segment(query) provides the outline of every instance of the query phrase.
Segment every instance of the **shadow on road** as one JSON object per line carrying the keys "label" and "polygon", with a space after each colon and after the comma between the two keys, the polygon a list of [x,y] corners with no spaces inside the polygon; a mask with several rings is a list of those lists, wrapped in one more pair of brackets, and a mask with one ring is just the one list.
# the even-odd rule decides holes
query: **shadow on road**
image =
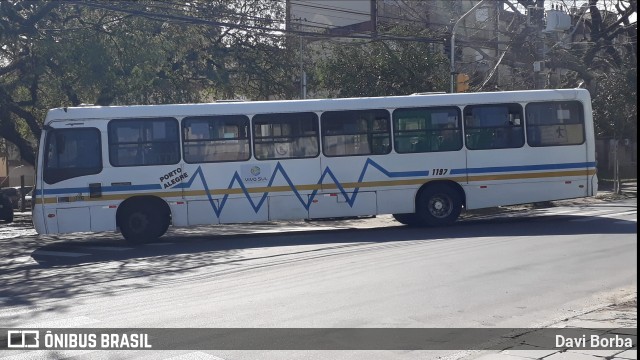
{"label": "shadow on road", "polygon": [[[253,225],[230,225],[179,229],[171,231],[157,243],[130,247],[116,234],[86,234],[40,239],[34,236],[18,239],[6,239],[11,242],[20,241],[34,250],[29,255],[35,262],[11,262],[0,268],[0,302],[6,305],[30,305],[42,300],[66,299],[89,295],[109,296],[123,290],[155,286],[156,284],[174,281],[199,269],[209,267],[208,274],[214,277],[218,268],[244,264],[249,261],[276,260],[285,256],[300,255],[303,259],[307,255],[329,250],[329,256],[341,254],[345,251],[356,251],[364,245],[379,244],[397,245],[405,242],[422,243],[453,240],[462,242],[480,238],[508,240],[513,237],[527,237],[530,242],[550,236],[602,234],[612,235],[637,233],[636,223],[610,218],[584,218],[585,222],[569,221],[581,218],[574,216],[567,216],[509,218],[486,220],[467,220],[450,227],[434,228],[415,228],[393,224],[383,224],[373,228],[347,228],[351,222],[337,221],[314,222],[302,231],[276,232],[279,226],[267,225],[265,229],[272,233],[249,233]],[[342,226],[342,229],[314,230],[320,227]],[[617,238],[612,236],[605,240],[615,242]],[[258,249],[271,249],[274,251],[251,251]]]}

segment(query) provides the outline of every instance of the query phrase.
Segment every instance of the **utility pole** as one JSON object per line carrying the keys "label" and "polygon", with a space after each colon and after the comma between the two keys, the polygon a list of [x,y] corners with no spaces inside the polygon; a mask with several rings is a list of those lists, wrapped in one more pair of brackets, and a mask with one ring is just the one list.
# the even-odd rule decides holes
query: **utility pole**
{"label": "utility pole", "polygon": [[452,28],[451,38],[450,71],[450,92],[453,93],[455,92],[456,76],[457,74],[455,66],[455,51],[456,53],[455,44],[455,38],[458,27],[461,21],[475,10],[487,0],[480,0],[477,4],[473,6],[470,10],[463,14],[454,24]]}
{"label": "utility pole", "polygon": [[304,69],[304,40],[303,36],[300,36],[300,91],[300,98],[302,99],[306,99],[306,80],[307,80],[306,76],[306,72]]}
{"label": "utility pole", "polygon": [[544,27],[544,16],[545,12],[544,5],[544,0],[537,0],[535,6],[528,8],[530,24],[533,28],[534,33],[534,60],[533,64],[534,76],[534,89],[544,89],[546,86],[545,55]]}

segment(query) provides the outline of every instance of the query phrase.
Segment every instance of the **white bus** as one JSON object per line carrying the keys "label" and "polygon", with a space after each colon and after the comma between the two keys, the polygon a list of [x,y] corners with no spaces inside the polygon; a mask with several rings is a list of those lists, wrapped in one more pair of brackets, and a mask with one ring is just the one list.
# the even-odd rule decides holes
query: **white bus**
{"label": "white bus", "polygon": [[403,224],[435,226],[452,224],[463,210],[590,196],[597,192],[594,134],[590,94],[584,89],[564,89],[483,93],[414,95],[390,97],[171,105],[56,108],[47,113],[39,148],[33,212],[34,225],[39,234],[120,231],[125,239],[136,244],[151,241],[163,235],[170,225],[180,226],[391,214]]}

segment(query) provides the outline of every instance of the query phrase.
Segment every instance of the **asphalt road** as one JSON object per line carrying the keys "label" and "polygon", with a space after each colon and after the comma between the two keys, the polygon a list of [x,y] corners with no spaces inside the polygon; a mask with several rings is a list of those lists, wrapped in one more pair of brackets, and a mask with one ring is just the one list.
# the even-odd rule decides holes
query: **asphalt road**
{"label": "asphalt road", "polygon": [[[402,226],[388,217],[342,221],[297,222],[243,226],[205,227],[174,231],[157,243],[132,248],[112,234],[37,238],[23,223],[14,225],[16,237],[4,228],[0,262],[0,327],[176,327],[181,328],[268,327],[367,328],[434,327],[531,327],[546,326],[588,308],[634,294],[637,290],[637,200],[628,200],[568,205],[549,209],[513,211],[470,218],[448,228],[418,229]],[[147,352],[117,352],[118,357],[225,359],[336,358],[380,359],[456,357],[456,351],[287,351],[258,352],[254,351]],[[111,358],[114,353],[82,351],[55,354],[92,358]],[[47,357],[48,353],[8,352],[14,357],[41,355]]]}

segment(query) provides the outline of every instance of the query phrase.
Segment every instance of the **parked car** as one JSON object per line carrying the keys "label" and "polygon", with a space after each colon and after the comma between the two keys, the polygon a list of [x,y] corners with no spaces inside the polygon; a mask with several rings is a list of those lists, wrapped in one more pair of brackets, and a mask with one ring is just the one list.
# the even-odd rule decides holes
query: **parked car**
{"label": "parked car", "polygon": [[4,195],[5,194],[0,194],[0,220],[4,220],[4,221],[9,223],[13,221],[13,206],[9,197]]}
{"label": "parked car", "polygon": [[[9,187],[0,189],[0,193],[8,197],[14,209],[19,209],[19,201],[21,198],[21,187],[17,187]],[[22,191],[25,195],[30,192],[34,188],[31,186],[25,186]]]}
{"label": "parked car", "polygon": [[18,199],[20,198],[19,193],[20,195],[19,188],[13,187],[6,187],[8,188],[4,188],[0,189],[0,193],[9,200],[12,206],[12,208],[16,208],[17,207]]}
{"label": "parked car", "polygon": [[[32,208],[33,200],[32,196],[33,192],[33,189],[27,193],[24,197],[24,209],[30,209]],[[22,198],[19,198],[18,201],[18,205],[17,207],[18,209],[22,209]]]}

